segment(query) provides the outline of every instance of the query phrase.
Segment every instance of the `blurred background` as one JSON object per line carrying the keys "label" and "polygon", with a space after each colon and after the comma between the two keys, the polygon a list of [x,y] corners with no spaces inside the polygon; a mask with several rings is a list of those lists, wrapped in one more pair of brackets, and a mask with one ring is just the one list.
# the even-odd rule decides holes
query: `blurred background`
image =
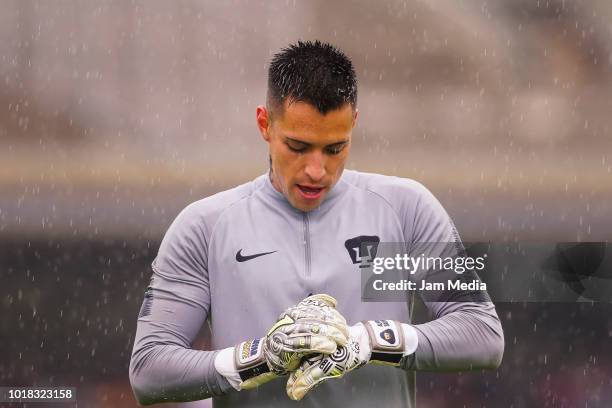
{"label": "blurred background", "polygon": [[[465,241],[609,241],[612,233],[612,3],[607,0],[502,0],[245,2],[235,1],[52,1],[0,0],[0,385],[70,385],[78,387],[79,407],[136,407],[126,375],[138,311],[151,272],[149,267],[167,227],[184,205],[253,178],[267,171],[267,151],[255,125],[255,107],[265,101],[268,60],[281,48],[300,39],[318,39],[334,43],[353,59],[359,79],[359,118],[348,168],[413,178],[427,185],[449,211]],[[496,372],[419,375],[417,402],[423,407],[607,407],[612,399],[611,304],[556,304],[506,303],[497,305],[507,336],[504,364]],[[195,347],[207,347],[205,328]]]}

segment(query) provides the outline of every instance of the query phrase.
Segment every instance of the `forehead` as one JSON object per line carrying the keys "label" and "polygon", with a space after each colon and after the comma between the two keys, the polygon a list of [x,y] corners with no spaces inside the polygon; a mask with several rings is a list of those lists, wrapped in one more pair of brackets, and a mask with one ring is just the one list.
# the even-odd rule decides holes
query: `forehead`
{"label": "forehead", "polygon": [[308,142],[318,142],[333,141],[337,139],[345,139],[350,135],[353,125],[353,110],[350,104],[347,103],[338,109],[322,114],[313,106],[305,102],[297,102],[289,103],[285,102],[284,113],[273,124],[286,136],[296,138]]}

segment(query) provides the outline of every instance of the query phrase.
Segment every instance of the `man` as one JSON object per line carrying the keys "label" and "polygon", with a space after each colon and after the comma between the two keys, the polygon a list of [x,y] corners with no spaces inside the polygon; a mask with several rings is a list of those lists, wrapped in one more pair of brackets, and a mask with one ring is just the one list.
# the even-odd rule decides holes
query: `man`
{"label": "man", "polygon": [[[195,202],[182,211],[166,233],[153,266],[153,277],[140,313],[130,369],[132,387],[141,404],[214,398],[214,406],[415,406],[415,370],[460,370],[498,367],[503,353],[503,334],[496,312],[485,293],[451,292],[452,302],[425,302],[435,319],[425,324],[411,326],[412,298],[405,302],[362,302],[358,244],[369,241],[406,243],[407,249],[418,243],[459,243],[452,221],[433,195],[416,181],[343,170],[352,144],[351,135],[358,117],[356,76],[351,61],[334,46],[318,42],[298,42],[275,55],[269,68],[267,104],[256,108],[257,127],[269,147],[270,171],[251,182]],[[196,334],[207,318],[211,326],[213,351],[190,350]],[[331,296],[309,294],[326,292]]]}

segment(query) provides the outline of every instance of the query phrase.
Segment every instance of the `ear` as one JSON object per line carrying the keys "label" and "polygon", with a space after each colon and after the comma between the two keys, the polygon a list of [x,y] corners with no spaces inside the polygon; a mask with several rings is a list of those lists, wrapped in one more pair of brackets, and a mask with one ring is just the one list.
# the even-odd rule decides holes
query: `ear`
{"label": "ear", "polygon": [[359,112],[357,108],[356,107],[353,117],[353,122],[352,127],[354,128],[356,125],[357,120]]}
{"label": "ear", "polygon": [[268,142],[270,141],[270,137],[268,131],[271,124],[269,113],[264,105],[259,105],[256,109],[256,120],[258,128],[264,140]]}

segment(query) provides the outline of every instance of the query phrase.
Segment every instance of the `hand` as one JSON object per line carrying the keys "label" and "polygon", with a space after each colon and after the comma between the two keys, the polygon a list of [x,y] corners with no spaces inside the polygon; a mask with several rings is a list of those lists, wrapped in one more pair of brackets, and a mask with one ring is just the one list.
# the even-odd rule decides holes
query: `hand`
{"label": "hand", "polygon": [[[338,378],[353,370],[357,369],[370,362],[380,364],[399,366],[401,358],[405,355],[412,354],[416,349],[417,339],[415,329],[407,325],[401,325],[398,321],[386,320],[360,322],[350,328],[350,338],[347,346],[339,347],[332,355],[322,355],[310,356],[304,359],[299,369],[292,373],[288,380],[286,388],[289,399],[300,400],[311,390],[329,378]],[[409,331],[409,344],[407,348],[404,331]]]}
{"label": "hand", "polygon": [[336,309],[336,300],[331,296],[324,294],[318,294],[306,298],[295,306],[289,308],[279,316],[277,321],[267,334],[264,352],[270,369],[280,376],[298,368],[302,357],[311,354],[330,354],[337,350],[337,346],[346,346],[349,336],[349,329],[344,318]]}
{"label": "hand", "polygon": [[240,343],[234,350],[234,366],[236,375],[227,375],[227,370],[219,369],[238,389],[251,389],[298,368],[301,360],[305,355],[316,354],[332,354],[340,346],[347,344],[349,338],[348,327],[344,318],[336,309],[336,301],[333,297],[323,294],[317,294],[307,298],[283,312],[265,337]]}

